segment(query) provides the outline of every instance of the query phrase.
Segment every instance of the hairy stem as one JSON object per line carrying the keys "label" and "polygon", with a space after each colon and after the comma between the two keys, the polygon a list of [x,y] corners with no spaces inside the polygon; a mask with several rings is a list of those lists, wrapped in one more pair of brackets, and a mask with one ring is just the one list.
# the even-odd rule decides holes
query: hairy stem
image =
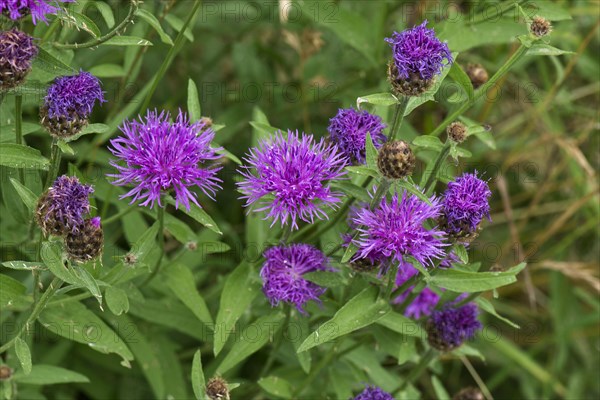
{"label": "hairy stem", "polygon": [[449,142],[447,142],[439,153],[436,159],[432,170],[427,179],[426,183],[422,186],[424,189],[426,195],[432,190],[437,181],[437,177],[440,169],[448,155],[451,147]]}
{"label": "hairy stem", "polygon": [[44,190],[45,189],[49,188],[58,175],[61,157],[61,151],[58,145],[58,139],[53,139],[51,146],[51,156],[50,165],[46,179]]}
{"label": "hairy stem", "polygon": [[406,96],[402,96],[398,101],[395,107],[395,111],[392,125],[389,136],[389,140],[390,142],[396,139],[397,134],[402,123],[410,98]]}
{"label": "hairy stem", "polygon": [[[22,94],[15,94],[15,138],[16,144],[23,145],[22,122]],[[25,184],[24,179],[24,172],[22,168],[19,168],[19,180],[21,184]]]}

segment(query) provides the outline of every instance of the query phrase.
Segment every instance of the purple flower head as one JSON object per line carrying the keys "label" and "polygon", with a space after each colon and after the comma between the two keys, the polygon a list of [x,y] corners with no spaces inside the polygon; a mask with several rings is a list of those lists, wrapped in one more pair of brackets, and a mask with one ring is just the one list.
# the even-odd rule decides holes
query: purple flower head
{"label": "purple flower head", "polygon": [[13,20],[17,20],[31,13],[33,22],[35,25],[40,20],[46,23],[48,22],[46,15],[54,15],[59,11],[58,2],[67,3],[73,2],[75,0],[0,0],[0,12],[6,15]]}
{"label": "purple flower head", "polygon": [[[413,318],[418,319],[424,316],[428,316],[432,313],[440,298],[438,294],[429,288],[426,287],[419,293],[409,305],[405,308],[404,315]],[[418,270],[408,263],[401,263],[396,279],[396,285],[400,286],[414,276],[418,274]],[[403,303],[415,287],[413,285],[393,300],[394,304],[398,304]]]}
{"label": "purple flower head", "polygon": [[445,65],[450,65],[453,61],[452,56],[446,43],[441,41],[436,37],[433,29],[426,29],[427,21],[425,20],[421,25],[405,30],[402,33],[394,32],[391,38],[384,39],[392,46],[394,63],[397,68],[399,77],[408,80],[412,74],[417,74],[424,80],[432,79],[436,75],[440,74]]}
{"label": "purple flower head", "polygon": [[95,217],[91,218],[90,222],[93,226],[97,228],[101,228],[101,218],[99,217]]}
{"label": "purple flower head", "polygon": [[413,195],[403,192],[401,199],[396,192],[389,202],[385,197],[372,211],[367,207],[360,208],[352,222],[358,226],[357,230],[360,236],[354,241],[358,249],[356,256],[360,258],[373,257],[394,257],[398,262],[402,262],[404,256],[412,256],[423,265],[432,264],[434,259],[438,259],[444,256],[442,239],[445,233],[434,228],[430,230],[423,226],[426,220],[435,218],[439,215],[441,206],[436,198],[432,197],[430,205]]}
{"label": "purple flower head", "polygon": [[482,325],[478,319],[478,307],[473,303],[469,303],[460,307],[456,308],[447,307],[441,310],[433,312],[430,317],[428,330],[431,343],[431,337],[433,333],[437,342],[445,348],[450,349],[458,347],[465,341],[472,339],[477,331],[481,329]]}
{"label": "purple flower head", "polygon": [[238,184],[242,199],[246,199],[246,207],[258,202],[260,207],[254,211],[258,212],[268,210],[267,218],[273,218],[273,224],[279,220],[283,226],[290,217],[292,229],[298,229],[297,219],[313,223],[315,216],[319,219],[328,218],[323,208],[327,206],[334,209],[340,200],[341,193],[333,192],[327,183],[344,175],[343,169],[347,161],[335,146],[326,145],[323,139],[317,143],[312,135],[289,131],[286,139],[279,131],[271,140],[262,141],[258,148],[252,148],[244,161],[248,164],[239,171],[245,179]]}
{"label": "purple flower head", "polygon": [[487,182],[482,180],[477,177],[477,171],[473,174],[465,173],[454,181],[449,183],[443,199],[443,213],[447,222],[449,233],[459,233],[467,227],[471,231],[475,231],[484,216],[489,219],[489,207],[488,200],[491,195]]}
{"label": "purple flower head", "polygon": [[131,204],[139,200],[144,200],[140,205],[153,207],[156,202],[162,207],[161,194],[170,190],[174,190],[177,209],[181,203],[189,211],[190,201],[200,207],[196,193],[188,189],[196,185],[212,200],[221,180],[215,176],[222,167],[206,164],[221,157],[216,153],[220,148],[214,149],[209,146],[216,133],[200,121],[191,124],[186,114],[180,111],[175,121],[171,123],[169,112],[164,111],[160,113],[148,110],[146,117],[140,116],[139,120],[125,121],[119,128],[124,135],[110,141],[109,151],[119,159],[110,162],[120,173],[107,175],[116,178],[112,183],[117,186],[134,185],[133,189],[120,197],[132,197]]}
{"label": "purple flower head", "polygon": [[31,67],[32,60],[38,53],[38,48],[35,44],[33,38],[20,30],[13,28],[12,30],[0,32],[0,71],[2,72],[10,70],[14,73],[28,71]]}
{"label": "purple flower head", "polygon": [[372,386],[367,386],[360,394],[356,396],[353,400],[394,400],[393,396],[389,393],[384,391],[378,387]]}
{"label": "purple flower head", "polygon": [[310,300],[314,300],[320,303],[319,297],[327,290],[301,277],[307,272],[330,270],[327,257],[319,250],[308,244],[297,243],[286,246],[278,246],[272,247],[265,251],[264,256],[266,260],[260,272],[263,283],[263,291],[274,307],[281,302],[287,302],[295,305],[300,312],[305,313],[303,306]]}
{"label": "purple flower head", "polygon": [[68,76],[62,76],[55,79],[48,89],[44,105],[48,110],[48,114],[50,118],[57,118],[64,117],[71,121],[76,115],[82,118],[87,118],[91,113],[96,100],[100,103],[105,102],[104,96],[99,79],[87,72],[81,70],[78,75]]}
{"label": "purple flower head", "polygon": [[90,209],[89,195],[95,191],[90,185],[81,184],[77,177],[71,177],[64,175],[57,178],[53,184],[48,190],[44,202],[45,214],[45,218],[53,218],[66,228],[69,231],[77,231],[84,221],[84,216],[89,213]]}
{"label": "purple flower head", "polygon": [[358,111],[352,108],[346,109],[339,109],[337,115],[331,119],[328,129],[332,142],[336,144],[344,155],[348,158],[361,164],[365,164],[365,142],[367,133],[370,133],[371,137],[376,148],[380,148],[387,138],[382,132],[386,126],[382,121],[380,117],[369,113],[366,110]]}

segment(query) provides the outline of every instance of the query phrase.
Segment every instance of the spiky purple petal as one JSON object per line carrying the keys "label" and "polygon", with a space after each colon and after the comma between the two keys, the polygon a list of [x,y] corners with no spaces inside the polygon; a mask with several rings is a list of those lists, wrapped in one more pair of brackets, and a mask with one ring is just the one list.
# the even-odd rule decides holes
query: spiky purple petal
{"label": "spiky purple petal", "polygon": [[430,319],[431,324],[436,333],[437,338],[449,347],[454,348],[459,346],[464,342],[473,338],[476,332],[483,327],[478,319],[478,307],[473,303],[469,303],[457,308],[453,308],[449,307],[432,313]]}
{"label": "spiky purple petal", "polygon": [[375,386],[367,386],[360,394],[356,396],[353,400],[394,400],[393,396],[390,393],[386,392],[380,388]]}
{"label": "spiky purple petal", "polygon": [[474,174],[466,173],[449,183],[443,199],[443,213],[447,221],[448,229],[452,232],[459,232],[464,229],[465,225],[469,226],[471,231],[475,231],[477,227],[484,217],[489,218],[489,205],[488,200],[491,195],[487,182],[479,178],[476,171]]}
{"label": "spiky purple petal", "polygon": [[52,216],[70,230],[75,231],[83,224],[85,215],[89,213],[90,209],[89,195],[95,191],[92,186],[81,184],[77,177],[71,177],[64,175],[57,178],[53,184],[48,190],[46,200],[46,216]]}
{"label": "spiky purple petal", "polygon": [[87,72],[81,70],[78,75],[66,76],[62,76],[55,79],[48,89],[47,94],[44,100],[45,107],[47,107],[49,117],[54,118],[64,117],[69,120],[73,120],[75,114],[82,118],[87,118],[91,113],[97,100],[100,103],[105,102],[104,96],[99,79]]}
{"label": "spiky purple petal", "polygon": [[11,70],[18,72],[26,71],[30,69],[32,60],[38,53],[38,47],[34,42],[34,38],[23,32],[15,28],[11,30],[0,32],[0,71]]}
{"label": "spiky purple petal", "polygon": [[33,24],[37,24],[38,21],[42,21],[48,23],[47,15],[55,15],[60,10],[58,2],[67,3],[73,2],[76,0],[0,0],[0,12],[6,15],[13,20],[17,20],[29,14],[32,15]]}

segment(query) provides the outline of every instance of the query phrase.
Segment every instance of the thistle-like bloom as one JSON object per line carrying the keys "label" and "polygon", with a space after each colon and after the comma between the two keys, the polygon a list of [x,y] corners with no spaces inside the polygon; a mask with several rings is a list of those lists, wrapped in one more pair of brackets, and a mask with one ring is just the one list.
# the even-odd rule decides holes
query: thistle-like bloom
{"label": "thistle-like bloom", "polygon": [[393,396],[390,393],[386,392],[380,388],[375,386],[367,386],[360,394],[356,396],[353,400],[394,400]]}
{"label": "thistle-like bloom", "polygon": [[280,220],[283,226],[290,218],[292,229],[298,229],[297,219],[313,223],[315,216],[319,219],[328,218],[323,207],[335,208],[342,194],[331,190],[327,183],[342,176],[347,160],[338,150],[336,146],[326,145],[323,139],[317,143],[312,136],[303,133],[300,138],[298,132],[288,131],[287,139],[278,131],[271,140],[262,141],[258,148],[251,149],[244,161],[248,164],[239,171],[245,179],[237,184],[247,207],[259,201],[259,207],[256,212],[268,210],[267,218],[272,218],[274,223]]}
{"label": "thistle-like bloom", "polygon": [[56,179],[54,183],[40,198],[37,205],[36,214],[36,220],[45,233],[60,236],[73,232],[77,232],[83,223],[85,215],[89,213],[90,209],[90,204],[88,196],[94,191],[92,187],[88,185],[81,184],[77,177],[71,177],[64,175]]}
{"label": "thistle-like bloom", "polygon": [[58,2],[67,3],[73,2],[75,0],[54,0],[50,1],[46,0],[0,0],[0,13],[7,15],[11,20],[17,20],[31,13],[33,22],[35,25],[39,21],[48,22],[47,15],[55,15],[59,11]]}
{"label": "thistle-like bloom", "polygon": [[0,32],[0,90],[7,90],[15,87],[23,81],[30,70],[33,58],[38,54],[38,48],[35,44],[33,38],[25,33],[15,28],[11,30]]}
{"label": "thistle-like bloom", "polygon": [[451,53],[446,43],[441,41],[436,37],[433,29],[426,28],[427,22],[426,20],[420,25],[406,30],[400,33],[394,32],[391,38],[386,38],[385,41],[389,43],[393,51],[393,59],[397,69],[398,77],[407,80],[411,78],[411,74],[418,74],[422,80],[427,80],[432,79],[435,75],[439,75],[444,67],[451,64],[453,61]]}
{"label": "thistle-like bloom", "polygon": [[105,102],[104,96],[99,79],[89,73],[81,70],[78,75],[68,76],[62,76],[55,79],[48,89],[43,108],[47,109],[47,113],[50,118],[66,118],[68,121],[78,117],[85,120],[91,113],[96,100],[100,103]]}
{"label": "thistle-like bloom", "polygon": [[449,307],[432,313],[427,325],[428,341],[433,347],[443,351],[448,351],[458,347],[464,342],[473,338],[476,332],[483,327],[477,317],[478,315],[478,307],[473,303],[469,303],[457,308],[453,308]]}
{"label": "thistle-like bloom", "polygon": [[303,278],[302,275],[309,272],[330,270],[327,257],[319,250],[308,244],[297,243],[286,246],[278,246],[272,247],[265,251],[264,256],[266,260],[260,272],[263,283],[263,291],[274,307],[281,302],[286,302],[295,305],[300,312],[305,313],[303,307],[308,301],[313,300],[320,303],[319,297],[327,290]]}
{"label": "thistle-like bloom", "polygon": [[[405,309],[404,314],[406,316],[418,319],[424,316],[428,316],[432,313],[440,298],[438,294],[429,288],[426,287],[419,293]],[[418,274],[418,270],[408,263],[403,263],[400,266],[396,279],[396,285],[400,286],[414,276]],[[403,303],[415,287],[411,286],[394,300],[395,304]]]}
{"label": "thistle-like bloom", "polygon": [[489,207],[488,200],[491,195],[487,182],[482,180],[477,177],[477,173],[472,174],[466,173],[449,183],[443,199],[443,213],[446,223],[446,228],[449,234],[457,234],[463,232],[474,232],[484,216],[489,219]]}
{"label": "thistle-like bloom", "polygon": [[148,111],[146,117],[140,116],[139,120],[125,121],[119,128],[124,135],[110,141],[109,151],[119,159],[110,162],[120,173],[107,175],[117,179],[111,183],[117,186],[134,185],[133,189],[121,196],[121,198],[132,197],[131,203],[142,200],[140,205],[153,207],[156,202],[162,208],[161,194],[171,190],[175,192],[176,208],[182,203],[188,211],[190,207],[190,201],[200,207],[195,193],[189,189],[197,185],[204,194],[214,200],[215,191],[221,188],[219,184],[221,180],[215,176],[222,167],[208,163],[221,157],[215,152],[221,149],[210,148],[210,143],[216,134],[201,121],[190,123],[186,114],[180,111],[175,122],[170,122],[170,114],[166,112]]}
{"label": "thistle-like bloom", "polygon": [[426,220],[435,218],[439,215],[441,206],[436,198],[431,198],[431,205],[410,194],[403,192],[401,199],[396,192],[390,202],[385,197],[372,211],[367,207],[361,208],[353,219],[353,223],[358,226],[357,230],[359,234],[354,244],[358,247],[357,258],[380,257],[393,257],[399,262],[403,262],[403,256],[411,256],[423,265],[432,264],[434,259],[445,257],[443,249],[445,245],[442,241],[445,232],[435,229],[428,229],[423,226]]}
{"label": "thistle-like bloom", "polygon": [[365,142],[367,133],[369,132],[374,145],[378,150],[388,138],[382,133],[386,126],[382,121],[380,117],[369,113],[366,110],[358,111],[352,108],[346,109],[339,109],[337,114],[334,118],[330,119],[328,130],[330,134],[331,141],[336,144],[344,155],[351,160],[360,164],[365,164]]}

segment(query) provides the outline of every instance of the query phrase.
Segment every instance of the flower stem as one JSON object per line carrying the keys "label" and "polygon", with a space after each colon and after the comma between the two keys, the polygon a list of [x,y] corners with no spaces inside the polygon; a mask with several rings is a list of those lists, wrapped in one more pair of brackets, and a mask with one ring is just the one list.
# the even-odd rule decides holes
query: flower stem
{"label": "flower stem", "polygon": [[158,238],[160,255],[159,255],[155,265],[154,269],[150,275],[140,286],[141,287],[146,285],[155,278],[160,270],[162,260],[164,256],[165,250],[164,246],[165,242],[164,237],[164,212],[165,212],[164,208],[159,206],[158,208],[157,217],[159,224]]}
{"label": "flower stem", "polygon": [[388,274],[388,282],[387,287],[385,291],[385,298],[388,302],[390,300],[398,271],[399,267],[399,263],[392,260],[392,264],[390,270]]}
{"label": "flower stem", "polygon": [[[446,141],[446,143],[436,158],[434,166],[431,172],[427,178],[425,185],[421,185],[425,190],[426,196],[434,186],[437,181],[437,176],[441,167],[443,163],[447,157],[450,151],[450,143]],[[424,174],[423,178],[426,176]]]}
{"label": "flower stem", "polygon": [[34,304],[32,311],[25,322],[21,327],[18,333],[10,340],[5,344],[0,347],[0,354],[11,348],[14,343],[16,339],[20,337],[26,329],[28,329],[30,324],[34,322],[41,313],[50,299],[60,287],[63,282],[57,277],[55,277],[37,303]]}
{"label": "flower stem", "polygon": [[58,174],[60,164],[61,156],[61,151],[58,145],[58,139],[53,139],[51,147],[51,156],[50,165],[47,176],[44,189],[46,189],[50,187],[52,183],[56,178]]}
{"label": "flower stem", "polygon": [[393,141],[396,137],[403,120],[410,98],[406,96],[402,96],[398,101],[395,107],[395,111],[389,137],[389,142]]}
{"label": "flower stem", "polygon": [[122,217],[126,215],[136,209],[138,208],[134,206],[130,206],[120,211],[116,214],[106,219],[106,220],[102,219],[102,225],[105,226],[118,220]]}
{"label": "flower stem", "polygon": [[392,393],[394,396],[398,395],[401,391],[405,389],[408,384],[412,384],[412,382],[418,378],[424,371],[432,360],[436,357],[436,352],[434,349],[430,348],[420,360],[418,365],[414,368],[413,368],[408,376],[400,386],[399,388]]}
{"label": "flower stem", "polygon": [[[23,144],[22,123],[22,94],[15,94],[15,138],[16,144],[21,145]],[[24,179],[24,172],[22,168],[19,168],[19,180],[21,184],[25,184]]]}
{"label": "flower stem", "polygon": [[284,304],[285,315],[285,319],[281,329],[278,332],[277,338],[275,340],[273,347],[270,352],[269,356],[260,374],[261,377],[266,375],[273,363],[275,359],[276,354],[282,342],[283,336],[284,338],[284,333],[288,326],[290,320],[291,314],[291,308],[290,304]]}

